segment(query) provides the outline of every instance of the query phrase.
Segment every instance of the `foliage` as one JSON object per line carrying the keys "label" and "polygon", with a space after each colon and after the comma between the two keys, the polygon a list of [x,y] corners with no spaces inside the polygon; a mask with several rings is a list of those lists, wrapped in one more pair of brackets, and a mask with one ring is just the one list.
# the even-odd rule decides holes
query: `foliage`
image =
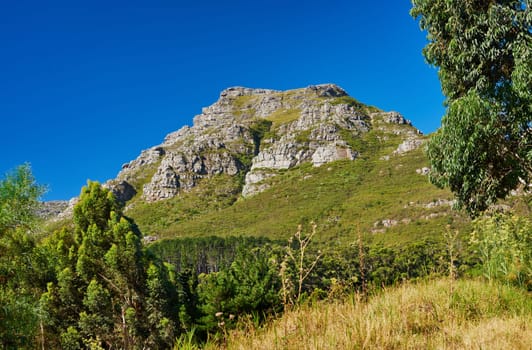
{"label": "foliage", "polygon": [[429,142],[428,153],[432,165],[431,180],[439,186],[449,187],[456,195],[459,206],[464,206],[471,215],[476,215],[523,183],[528,183],[532,167],[532,131],[531,127],[532,103],[532,19],[529,2],[521,0],[479,1],[439,0],[413,0],[412,16],[420,19],[421,29],[427,30],[429,43],[422,52],[429,63],[439,68],[439,75],[448,108],[440,129]]}
{"label": "foliage", "polygon": [[38,199],[44,193],[44,188],[36,183],[29,166],[26,164],[7,174],[5,178],[0,181],[0,335],[0,348],[30,348],[37,328],[38,320],[38,311],[34,296],[34,278],[37,272],[32,269],[34,261],[32,254],[35,244],[34,232],[37,219],[35,214],[39,204]]}
{"label": "foliage", "polygon": [[4,235],[9,230],[13,230],[17,228],[30,228],[32,223],[36,220],[35,212],[39,205],[39,197],[44,193],[45,188],[37,184],[35,179],[32,174],[30,166],[26,164],[18,167],[13,171],[6,174],[5,178],[0,181],[0,235]]}
{"label": "foliage", "polygon": [[278,276],[278,268],[274,251],[268,246],[249,249],[240,249],[229,269],[206,275],[201,275],[198,290],[200,305],[203,315],[200,321],[203,330],[212,331],[221,326],[228,327],[232,325],[241,317],[247,314],[255,314],[262,318],[278,310],[279,296],[278,292],[280,283]]}
{"label": "foliage", "polygon": [[38,322],[38,311],[32,298],[21,290],[16,291],[5,286],[0,286],[0,348],[5,349],[28,349],[32,348],[33,340]]}
{"label": "foliage", "polygon": [[442,265],[447,258],[445,248],[442,242],[427,239],[418,242],[414,242],[405,246],[393,248],[377,245],[371,246],[367,254],[366,262],[367,266],[369,283],[374,287],[389,285],[406,280],[411,280],[415,279],[433,274],[441,274],[444,269]]}
{"label": "foliage", "polygon": [[41,295],[41,306],[45,314],[46,338],[43,346],[73,348],[79,346],[111,348],[117,346],[126,349],[147,347],[156,348],[171,346],[177,326],[177,299],[165,268],[147,255],[141,245],[140,234],[133,223],[122,215],[120,208],[111,192],[93,181],[82,189],[79,202],[74,209],[74,233],[65,229],[56,233],[43,242],[43,248],[55,259],[51,262],[56,272],[55,280],[49,281],[46,292]]}
{"label": "foliage", "polygon": [[471,239],[472,244],[476,247],[480,257],[484,274],[489,280],[496,279],[522,287],[532,292],[532,222],[528,218],[507,214],[496,214],[496,215],[475,220],[475,229],[472,234]]}
{"label": "foliage", "polygon": [[[39,320],[43,329],[31,344],[54,348],[76,349],[85,347],[106,348],[119,346],[123,348],[168,348],[176,338],[186,345],[227,334],[228,330],[247,320],[258,326],[265,320],[281,311],[282,285],[279,272],[283,256],[294,287],[294,298],[313,302],[328,295],[339,295],[347,290],[360,289],[366,279],[372,290],[410,278],[418,278],[442,271],[440,262],[446,258],[441,242],[435,241],[390,245],[375,239],[364,238],[364,246],[330,244],[318,239],[322,231],[315,228],[310,236],[296,235],[287,251],[283,243],[262,237],[199,237],[161,240],[144,249],[140,242],[140,233],[133,222],[124,217],[112,194],[97,184],[89,183],[82,191],[79,203],[75,210],[74,226],[59,230],[35,247],[31,245],[34,264],[40,271],[33,280],[32,288],[41,288]],[[364,253],[364,275],[360,270],[360,257]],[[36,321],[31,326],[30,338],[35,337]]]}
{"label": "foliage", "polygon": [[146,248],[162,260],[172,265],[176,272],[180,273],[189,270],[193,271],[197,274],[215,272],[228,268],[235,259],[239,251],[261,247],[276,242],[264,237],[254,237],[240,236],[236,237],[232,236],[226,237],[211,236],[207,237],[166,239],[157,241]]}
{"label": "foliage", "polygon": [[100,230],[105,230],[112,211],[116,213],[119,209],[118,202],[114,198],[112,192],[105,189],[98,183],[89,181],[87,185],[82,188],[79,201],[74,208],[74,222],[78,230],[82,232],[86,232],[90,225],[96,225],[96,228]]}
{"label": "foliage", "polygon": [[253,138],[254,144],[254,155],[259,154],[261,142],[265,135],[266,135],[270,132],[272,125],[272,121],[260,118],[262,119],[256,119],[250,126],[250,130]]}

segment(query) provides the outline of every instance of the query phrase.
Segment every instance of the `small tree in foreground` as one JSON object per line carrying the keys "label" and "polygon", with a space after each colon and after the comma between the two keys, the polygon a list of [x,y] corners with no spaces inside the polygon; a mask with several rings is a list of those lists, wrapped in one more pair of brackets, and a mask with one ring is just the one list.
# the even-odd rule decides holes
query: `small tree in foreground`
{"label": "small tree in foreground", "polygon": [[84,344],[89,347],[133,349],[142,348],[169,348],[173,343],[179,307],[164,267],[148,255],[142,247],[140,234],[133,223],[123,215],[112,193],[95,182],[90,182],[83,189],[78,203],[74,209],[74,233],[63,230],[55,233],[44,243],[51,255],[56,257],[57,280],[48,284],[47,292],[42,295],[41,304],[47,315],[48,332],[53,335],[48,340],[50,347],[57,347],[59,342],[63,348]]}

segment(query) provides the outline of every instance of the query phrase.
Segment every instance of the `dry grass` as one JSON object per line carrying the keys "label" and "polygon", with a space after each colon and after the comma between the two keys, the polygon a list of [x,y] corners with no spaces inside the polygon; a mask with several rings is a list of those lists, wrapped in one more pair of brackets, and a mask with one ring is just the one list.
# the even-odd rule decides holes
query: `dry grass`
{"label": "dry grass", "polygon": [[[225,348],[230,349],[530,349],[532,345],[532,298],[525,292],[499,285],[476,281],[457,281],[454,285],[454,293],[450,293],[447,279],[434,282],[426,282],[414,285],[409,284],[375,295],[366,302],[356,295],[346,300],[320,303],[290,312],[262,329],[255,329],[251,324],[229,334]],[[211,345],[206,348],[217,348]]]}
{"label": "dry grass", "polygon": [[266,119],[272,122],[273,122],[275,128],[276,127],[280,125],[289,123],[296,120],[300,117],[301,113],[301,110],[297,108],[292,108],[290,109],[279,109],[274,112],[269,116]]}

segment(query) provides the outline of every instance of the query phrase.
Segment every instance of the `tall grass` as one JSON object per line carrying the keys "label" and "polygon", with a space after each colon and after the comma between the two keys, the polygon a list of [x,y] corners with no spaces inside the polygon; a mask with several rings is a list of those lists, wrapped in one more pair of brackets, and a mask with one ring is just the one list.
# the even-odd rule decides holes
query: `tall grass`
{"label": "tall grass", "polygon": [[[532,342],[532,298],[525,291],[498,284],[472,280],[454,282],[453,293],[449,287],[449,280],[436,281],[413,284],[408,283],[396,288],[382,291],[365,302],[362,297],[356,294],[342,301],[333,301],[304,306],[297,310],[288,312],[281,318],[260,329],[249,326],[243,330],[234,331],[228,335],[226,349],[530,349]],[[205,348],[217,348],[212,343]]]}

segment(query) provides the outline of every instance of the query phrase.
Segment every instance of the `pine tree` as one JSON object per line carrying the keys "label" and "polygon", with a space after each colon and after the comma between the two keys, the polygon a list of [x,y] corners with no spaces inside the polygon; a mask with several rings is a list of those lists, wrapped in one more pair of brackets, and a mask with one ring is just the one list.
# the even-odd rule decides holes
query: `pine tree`
{"label": "pine tree", "polygon": [[55,262],[62,266],[57,272],[57,280],[49,284],[48,289],[41,299],[43,308],[47,314],[47,325],[51,336],[48,342],[52,345],[60,341],[63,347],[74,347],[81,341],[87,347],[134,349],[141,348],[168,348],[172,343],[178,315],[176,307],[171,303],[174,290],[163,265],[147,254],[142,246],[140,233],[133,222],[124,217],[112,193],[95,182],[90,182],[82,190],[79,201],[74,210],[74,230],[70,233],[64,230],[57,232],[47,242],[48,250],[56,255]]}

